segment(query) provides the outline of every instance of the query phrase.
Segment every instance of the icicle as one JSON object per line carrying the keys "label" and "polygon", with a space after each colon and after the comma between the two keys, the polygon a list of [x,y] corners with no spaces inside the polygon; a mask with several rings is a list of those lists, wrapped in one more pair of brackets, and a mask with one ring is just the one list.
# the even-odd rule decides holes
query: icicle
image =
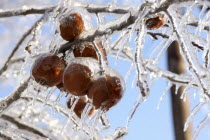
{"label": "icicle", "polygon": [[189,126],[189,125],[193,120],[193,118],[196,114],[206,103],[207,102],[200,102],[193,110],[190,114],[188,118],[187,117],[187,121],[185,122],[184,129],[184,133],[186,131]]}
{"label": "icicle", "polygon": [[141,94],[140,94],[135,103],[129,115],[127,120],[126,127],[128,129],[131,119],[132,121],[133,116],[135,113],[140,104],[144,101],[145,101],[146,98],[144,96],[143,98]]}
{"label": "icicle", "polygon": [[92,127],[95,128],[97,125],[101,116],[104,112],[103,110],[99,109],[96,116]]}
{"label": "icicle", "polygon": [[72,118],[73,113],[72,113],[79,99],[78,97],[75,97],[75,99],[72,106],[71,107],[70,111],[69,109],[69,114],[68,118],[67,118],[65,123],[64,124],[63,128],[62,128],[60,133],[62,134],[64,130],[69,123],[71,116]]}
{"label": "icicle", "polygon": [[192,140],[196,140],[197,137],[202,129],[209,123],[210,119],[210,113],[208,113],[207,117],[199,124],[194,133]]}
{"label": "icicle", "polygon": [[110,125],[109,119],[106,113],[103,113],[101,117],[100,116],[100,120],[103,126],[103,130],[107,129],[111,126]]}
{"label": "icicle", "polygon": [[128,131],[127,128],[123,127],[117,127],[115,130],[114,134],[112,136],[112,140],[120,140],[122,138],[126,135],[127,135]]}
{"label": "icicle", "polygon": [[207,7],[206,5],[203,5],[202,9],[199,15],[198,27],[196,28],[195,35],[199,35],[204,26],[201,24],[203,24],[202,19],[202,17],[206,11]]}
{"label": "icicle", "polygon": [[120,45],[118,45],[121,40],[125,38],[125,37],[128,33],[128,30],[124,30],[126,31],[121,32],[120,36],[115,42],[112,46],[113,47],[110,47],[115,49],[117,45],[118,46]]}
{"label": "icicle", "polygon": [[131,87],[132,88],[136,87],[137,75],[136,73],[132,82]]}
{"label": "icicle", "polygon": [[100,25],[101,24],[101,20],[99,16],[99,13],[96,13],[97,24]]}
{"label": "icicle", "polygon": [[89,114],[91,109],[92,109],[93,106],[89,103],[88,102],[82,112],[80,122],[81,124],[80,124],[82,127],[82,124],[84,121],[88,116],[88,114]]}
{"label": "icicle", "polygon": [[163,99],[166,94],[170,89],[172,86],[171,82],[170,84],[169,82],[168,85],[164,91],[163,92],[161,96],[157,105],[157,108],[159,111],[160,105],[162,103]]}
{"label": "icicle", "polygon": [[[51,96],[56,89],[56,87],[52,87],[54,88],[51,88],[49,92],[47,92],[47,94],[43,103],[43,106],[39,108],[42,110],[44,110],[47,104],[47,102],[49,102]],[[39,119],[40,118],[42,118],[42,111],[40,111]]]}
{"label": "icicle", "polygon": [[185,13],[183,17],[182,15],[181,23],[180,21],[179,26],[183,24],[185,24],[186,21],[190,15],[191,12],[196,8],[197,4],[195,1],[193,4],[188,7],[186,13]]}
{"label": "icicle", "polygon": [[103,75],[104,73],[104,65],[106,64],[103,64],[107,62],[104,62],[103,57],[101,56],[103,56],[101,52],[97,46],[94,40],[93,44],[94,48],[96,51],[96,53],[99,59],[98,59],[100,71],[100,74]]}
{"label": "icicle", "polygon": [[134,68],[134,63],[131,63],[131,65],[124,78],[125,79],[125,83],[127,83],[128,78],[135,67]]}
{"label": "icicle", "polygon": [[173,40],[174,42],[174,35],[171,35],[167,41],[166,41],[162,47],[162,48],[158,54],[155,60],[154,59],[154,64],[156,64],[159,60],[162,55],[168,48],[172,42]]}
{"label": "icicle", "polygon": [[133,35],[136,30],[139,29],[139,32],[141,32],[141,26],[140,28],[141,24],[145,24],[143,21],[143,20],[146,15],[150,10],[151,6],[150,8],[146,7],[143,9],[143,10],[138,13],[138,17],[137,18],[132,26],[132,27],[129,33],[129,41],[131,41]]}
{"label": "icicle", "polygon": [[179,94],[178,93],[178,89],[179,91],[180,86],[176,84],[175,87],[175,95]]}
{"label": "icicle", "polygon": [[116,57],[116,63],[117,65],[117,61],[119,57],[119,55],[122,51],[124,48],[124,47],[128,41],[128,31],[124,31],[122,37],[123,35],[122,39],[120,36],[120,40],[118,40],[114,46],[114,47],[118,46],[119,49],[118,50]]}
{"label": "icicle", "polygon": [[149,58],[154,58],[156,53],[157,53],[162,46],[166,43],[168,39],[162,39],[160,43],[155,47],[151,54]]}
{"label": "icicle", "polygon": [[195,80],[191,80],[189,84],[188,82],[188,84],[183,91],[181,95],[180,99],[184,99],[182,100],[186,101],[186,97],[188,92],[190,89],[191,87],[192,89],[192,85],[194,81]]}
{"label": "icicle", "polygon": [[65,93],[64,91],[61,91],[58,95],[55,101],[54,100],[53,109],[57,114],[56,110],[56,107],[60,100],[63,96]]}

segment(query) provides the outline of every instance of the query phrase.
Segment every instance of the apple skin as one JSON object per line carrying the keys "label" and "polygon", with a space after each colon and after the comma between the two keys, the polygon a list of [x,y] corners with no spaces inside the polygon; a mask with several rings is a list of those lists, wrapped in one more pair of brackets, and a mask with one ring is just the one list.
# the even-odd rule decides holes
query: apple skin
{"label": "apple skin", "polygon": [[165,24],[165,20],[162,16],[162,19],[160,16],[156,16],[158,17],[151,18],[147,20],[146,21],[146,25],[147,29],[153,30],[156,29],[160,28],[161,26]]}
{"label": "apple skin", "polygon": [[91,100],[92,98],[92,103],[95,107],[96,109],[100,108],[108,111],[110,108],[114,106],[119,102],[123,95],[123,90],[120,82],[120,78],[119,78],[115,76],[111,76],[107,75],[104,77],[102,77],[92,82],[92,84],[88,91],[88,96]]}
{"label": "apple skin", "polygon": [[60,34],[63,39],[71,42],[75,40],[84,30],[85,29],[84,22],[81,15],[77,13],[73,13],[68,16],[63,17],[60,21]]}
{"label": "apple skin", "polygon": [[[77,57],[90,57],[95,59],[98,60],[98,57],[95,49],[92,43],[84,43],[86,44],[82,44],[75,46],[75,47],[73,51],[74,56]],[[96,44],[99,49],[100,53],[101,52],[103,60],[106,61],[107,61],[107,57],[106,50],[103,48],[101,40],[100,42],[99,40]]]}
{"label": "apple skin", "polygon": [[70,64],[65,68],[63,75],[63,85],[65,90],[72,94],[76,96],[82,96],[87,94],[87,91],[90,85],[91,81],[91,77],[92,73],[90,69],[86,66],[81,64],[75,63],[74,62]]}
{"label": "apple skin", "polygon": [[33,65],[31,70],[31,74],[35,81],[40,84],[44,86],[50,87],[55,86],[61,83],[62,79],[63,72],[65,67],[65,63],[64,60],[53,54],[49,54],[51,53],[47,54],[43,54],[38,57],[35,61]]}

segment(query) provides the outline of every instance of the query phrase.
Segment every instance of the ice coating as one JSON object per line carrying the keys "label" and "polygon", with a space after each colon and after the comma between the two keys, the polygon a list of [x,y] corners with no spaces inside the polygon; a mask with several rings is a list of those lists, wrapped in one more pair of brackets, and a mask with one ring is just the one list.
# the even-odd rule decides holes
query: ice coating
{"label": "ice coating", "polygon": [[74,8],[70,7],[72,8],[66,9],[66,11],[59,17],[60,21],[62,18],[66,18],[67,17],[71,14],[73,13],[77,13],[81,15],[84,23],[85,30],[88,30],[92,28],[91,21],[91,17],[89,13],[88,13],[86,9],[80,7]]}
{"label": "ice coating", "polygon": [[31,74],[36,82],[42,85],[49,86],[49,87],[57,85],[61,82],[62,78],[62,76],[64,68],[64,61],[59,58],[58,56],[51,54],[42,54],[36,59],[33,65],[31,70]]}
{"label": "ice coating", "polygon": [[88,94],[87,94],[90,99],[92,99],[92,103],[96,108],[96,109],[100,108],[103,110],[107,110],[107,111],[112,107],[116,105],[121,99],[123,96],[125,88],[125,85],[124,80],[122,80],[120,75],[114,70],[110,68],[107,67],[103,75],[98,74],[94,76],[94,79],[88,91]]}
{"label": "ice coating", "polygon": [[99,72],[99,70],[100,70],[98,61],[92,58],[86,58],[88,57],[84,58],[82,57],[79,57],[72,59],[68,62],[69,64],[74,63],[80,64],[85,66],[89,67],[90,71],[91,69],[92,75],[90,76],[92,76]]}
{"label": "ice coating", "polygon": [[81,15],[77,13],[73,13],[69,14],[64,17],[60,20],[60,33],[61,37],[65,40],[73,42],[71,41],[73,41],[83,32],[85,28],[84,26],[84,22]]}

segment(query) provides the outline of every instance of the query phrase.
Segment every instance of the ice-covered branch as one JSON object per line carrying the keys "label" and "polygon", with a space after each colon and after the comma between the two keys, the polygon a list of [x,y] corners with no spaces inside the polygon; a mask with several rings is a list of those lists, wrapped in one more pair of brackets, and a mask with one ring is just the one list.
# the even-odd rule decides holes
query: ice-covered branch
{"label": "ice-covered branch", "polygon": [[[18,16],[23,15],[38,14],[44,14],[44,13],[53,11],[53,9],[57,6],[51,5],[46,5],[48,6],[43,6],[25,7],[17,9],[0,10],[0,18],[7,17]],[[129,12],[130,7],[123,7],[108,5],[99,5],[89,4],[87,5],[75,6],[75,8],[78,7],[85,8],[88,12],[93,13],[111,13],[120,14],[124,14]]]}
{"label": "ice-covered branch", "polygon": [[21,62],[24,62],[25,61],[25,57],[16,57],[18,58],[11,59],[9,63],[10,64]]}
{"label": "ice-covered branch", "polygon": [[29,81],[31,78],[32,77],[28,76],[23,83],[21,83],[17,89],[12,93],[4,99],[2,101],[1,99],[0,106],[0,113],[2,116],[2,112],[6,110],[10,105],[21,97],[21,95],[25,90],[28,86]]}
{"label": "ice-covered branch", "polygon": [[24,41],[31,33],[36,27],[39,23],[39,22],[43,20],[44,16],[42,16],[36,23],[35,21],[35,25],[34,23],[31,28],[25,33],[23,35],[16,45],[13,50],[10,54],[3,66],[0,70],[0,75],[2,75],[2,73],[6,71],[8,67],[11,62],[12,57],[13,57],[20,47],[21,45]]}
{"label": "ice-covered branch", "polygon": [[[28,95],[27,96],[23,95],[25,96],[20,97],[21,99],[28,100],[33,100],[35,98],[35,101],[38,102],[45,104],[51,108],[52,110],[55,109],[62,114],[72,121],[72,123],[73,123],[79,128],[86,134],[89,135],[89,132],[86,130],[90,129],[89,126],[88,126],[84,124],[83,124],[82,128],[80,125],[77,120],[74,116],[75,115],[69,115],[69,110],[63,106],[59,104],[55,105],[55,102],[49,99],[46,103],[44,97],[39,97],[41,96],[35,97]],[[73,113],[72,111],[71,113]]]}
{"label": "ice-covered branch", "polygon": [[16,140],[12,138],[14,137],[4,134],[6,133],[2,132],[4,131],[0,131],[0,138],[2,138],[4,140]]}
{"label": "ice-covered branch", "polygon": [[182,26],[178,27],[178,23],[176,23],[176,19],[172,16],[172,10],[171,8],[169,13],[169,10],[167,11],[166,12],[169,18],[175,33],[180,44],[180,48],[182,52],[182,54],[186,61],[188,65],[188,67],[193,76],[197,79],[198,82],[197,82],[203,91],[203,93],[207,94],[208,92],[208,90],[206,86],[201,77],[201,75],[205,74],[207,73],[203,67],[200,64],[197,59],[190,56],[194,54],[193,50],[189,48],[191,44],[187,41],[188,39],[184,36],[185,28],[184,30]]}
{"label": "ice-covered branch", "polygon": [[40,131],[36,129],[31,126],[28,125],[30,124],[25,124],[20,121],[19,119],[11,117],[12,116],[6,115],[5,114],[1,116],[1,119],[8,121],[13,124],[15,124],[19,129],[26,130],[33,133],[43,137],[47,137],[46,138],[48,137],[44,134],[43,135],[43,131],[44,130]]}
{"label": "ice-covered branch", "polygon": [[64,52],[69,49],[71,49],[73,45],[81,42],[86,41],[93,42],[96,37],[100,37],[105,35],[109,35],[116,31],[120,31],[127,28],[129,26],[133,24],[139,16],[139,15],[143,9],[147,6],[149,6],[146,4],[142,4],[138,11],[135,13],[134,14],[128,13],[124,15],[120,18],[115,20],[99,26],[99,27],[94,28],[85,32],[83,32],[77,40],[73,42],[69,42],[61,46],[58,51],[60,53]]}
{"label": "ice-covered branch", "polygon": [[43,14],[47,11],[51,11],[56,7],[54,6],[48,6],[50,5],[43,7],[35,6],[37,7],[24,7],[20,9],[14,9],[2,10],[1,8],[0,13],[0,18],[7,17],[18,16],[22,15],[37,14]]}
{"label": "ice-covered branch", "polygon": [[[142,62],[144,67],[148,69],[151,72],[156,74],[157,76],[162,77],[169,81],[173,83],[178,83],[184,85],[182,86],[187,86],[190,82],[191,80],[192,82],[192,78],[189,76],[182,75],[176,74],[172,72],[165,70],[162,69],[155,65],[154,65],[152,61],[148,59],[143,59]],[[128,53],[128,51],[122,50],[121,52],[123,56],[119,55],[122,59],[125,59],[132,62],[133,60],[133,58],[132,53]],[[119,49],[112,48],[110,52],[110,55],[116,56],[116,54],[118,50]],[[193,86],[197,87],[196,83],[195,85],[194,83]]]}

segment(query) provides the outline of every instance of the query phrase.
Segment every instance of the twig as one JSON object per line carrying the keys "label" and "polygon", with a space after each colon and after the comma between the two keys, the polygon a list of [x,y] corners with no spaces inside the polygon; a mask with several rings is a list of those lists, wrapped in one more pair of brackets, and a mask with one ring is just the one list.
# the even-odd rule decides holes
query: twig
{"label": "twig", "polygon": [[[90,135],[89,133],[90,132],[86,130],[88,129],[92,129],[90,127],[85,124],[81,125],[83,126],[81,127],[76,119],[72,114],[70,117],[70,118],[69,117],[69,110],[67,109],[63,106],[59,104],[55,106],[54,105],[54,101],[50,100],[49,99],[46,103],[47,107],[48,106],[53,109],[54,108],[62,114],[66,116],[68,118],[70,119],[71,119],[72,122],[82,130],[85,134]],[[39,97],[39,96],[35,98],[35,100],[36,101],[41,103],[45,103],[44,99],[43,97]],[[34,97],[30,96],[26,95],[28,96],[24,96],[20,97],[20,99],[29,100],[30,100],[34,99]]]}
{"label": "twig", "polygon": [[25,61],[25,57],[16,57],[18,58],[11,59],[9,63],[10,64],[16,63],[19,62],[24,62]]}
{"label": "twig", "polygon": [[55,7],[56,6],[49,6],[49,5],[46,7],[37,7],[37,5],[35,9],[35,7],[27,7],[26,9],[26,7],[19,9],[15,9],[1,10],[0,13],[0,18],[7,17],[17,16],[22,15],[37,14],[43,14],[47,11],[49,11],[49,12],[53,10]]}
{"label": "twig", "polygon": [[15,140],[10,136],[6,135],[5,133],[0,131],[0,138],[2,138],[4,140]]}
{"label": "twig", "polygon": [[36,22],[35,23],[22,37],[18,42],[17,44],[7,59],[3,66],[0,70],[0,75],[2,75],[2,73],[6,71],[8,67],[12,57],[13,57],[21,45],[27,37],[29,35],[30,35],[33,30],[37,26],[39,22],[43,20],[44,16],[43,16]]}
{"label": "twig", "polygon": [[126,28],[134,23],[137,18],[138,18],[139,14],[143,8],[144,9],[147,5],[148,4],[142,4],[138,11],[133,15],[131,15],[131,13],[125,15],[119,19],[110,22],[93,29],[86,32],[83,32],[77,40],[73,42],[69,42],[63,45],[59,48],[58,53],[60,53],[64,52],[69,49],[73,47],[72,46],[81,42],[87,41],[92,42],[94,41],[95,37],[98,37],[103,36],[109,34],[111,34],[116,31],[119,31]]}
{"label": "twig", "polygon": [[[147,59],[143,59],[142,62],[144,67],[146,67],[149,71],[154,73],[161,77],[165,78],[165,79],[174,83],[178,83],[184,85],[182,86],[187,86],[190,82],[193,79],[189,76],[188,76],[176,74],[172,72],[165,70],[162,69],[153,64],[151,60]],[[123,54],[127,59],[128,60],[132,62],[133,60],[133,56],[132,56],[125,51],[123,49],[122,52]],[[110,53],[110,55],[116,56],[115,55],[118,50],[119,49],[115,49],[113,47]],[[195,84],[193,84],[194,87],[199,87]]]}
{"label": "twig", "polygon": [[[47,6],[37,7],[31,7],[15,9],[9,9],[4,11],[0,11],[0,18],[7,17],[18,16],[22,15],[39,14],[44,14],[46,12],[50,12],[54,10],[56,6],[54,5]],[[89,5],[75,6],[75,8],[79,8],[80,7],[84,8],[90,13],[111,13],[120,14],[124,14],[129,12],[130,7],[120,7],[116,6],[112,7],[112,5],[105,6],[101,5],[99,5],[87,4]]]}
{"label": "twig", "polygon": [[[180,43],[181,41],[180,48],[184,54],[184,56],[189,66],[189,69],[191,69],[193,74],[195,75],[195,78],[200,82],[198,83],[202,89],[204,94],[208,95],[208,91],[205,84],[199,76],[200,76],[200,73],[204,74],[202,72],[202,71],[205,72],[203,68],[202,67],[198,65],[199,66],[195,67],[195,63],[190,55],[190,51],[188,49],[186,45],[185,45],[180,33],[179,34],[179,30],[175,23],[173,16],[171,15],[172,14],[167,11],[169,10],[166,10],[166,13],[168,16],[172,25],[173,29],[176,34],[177,38],[177,39]],[[200,69],[198,73],[198,68],[196,67],[200,67]]]}
{"label": "twig", "polygon": [[[165,34],[161,33],[159,33],[147,32],[147,34],[154,38],[156,40],[158,40],[158,37],[156,36],[159,36],[163,38],[169,38],[169,36]],[[192,45],[203,51],[204,49],[204,47],[198,44],[198,43],[194,41],[193,40]]]}
{"label": "twig", "polygon": [[20,122],[20,120],[18,120],[8,115],[5,115],[5,114],[1,116],[1,119],[3,119],[12,123],[13,124],[15,124],[18,128],[19,129],[26,130],[33,133],[43,137],[46,137],[47,138],[46,134],[45,136],[41,131],[34,129],[36,128],[30,127],[27,123],[27,125]]}
{"label": "twig", "polygon": [[154,38],[156,41],[158,39],[157,36],[161,36],[163,38],[169,38],[169,36],[162,33],[158,33],[148,32],[146,33],[148,34]]}
{"label": "twig", "polygon": [[26,77],[26,79],[15,91],[5,98],[6,99],[1,100],[0,105],[1,103],[0,108],[0,116],[1,116],[3,111],[4,111],[14,102],[20,98],[22,94],[28,86],[29,82],[29,81],[31,78],[29,75],[27,79]]}

